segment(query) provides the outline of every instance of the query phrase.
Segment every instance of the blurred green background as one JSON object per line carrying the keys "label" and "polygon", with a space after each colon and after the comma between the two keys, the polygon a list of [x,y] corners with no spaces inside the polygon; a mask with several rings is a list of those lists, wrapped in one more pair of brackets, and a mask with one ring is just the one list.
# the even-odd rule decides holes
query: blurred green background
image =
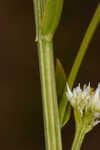
{"label": "blurred green background", "polygon": [[[32,0],[0,0],[0,149],[3,150],[9,149],[12,150],[44,150],[44,141],[43,128],[41,99],[40,84],[38,62],[37,50],[35,41],[35,30]],[[77,51],[79,47],[85,32],[96,8],[99,0],[83,0],[71,1],[66,0],[64,4],[64,8],[61,21],[56,33],[54,41],[55,46],[55,57],[60,59],[64,67],[67,74],[68,74],[73,63]],[[82,85],[90,81],[92,86],[95,87],[100,80],[100,24],[88,49],[86,56],[81,66],[75,85],[80,82]],[[82,146],[81,150],[89,150],[100,149],[100,125],[98,125],[92,132],[87,135]],[[72,142],[74,131],[74,123],[73,116],[68,125],[62,130],[63,144],[64,150],[69,150]]]}

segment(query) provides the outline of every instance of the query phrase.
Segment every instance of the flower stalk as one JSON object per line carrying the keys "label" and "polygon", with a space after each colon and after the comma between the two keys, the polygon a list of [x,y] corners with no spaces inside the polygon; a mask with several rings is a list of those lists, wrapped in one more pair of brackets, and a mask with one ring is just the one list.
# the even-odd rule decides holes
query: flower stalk
{"label": "flower stalk", "polygon": [[74,139],[71,150],[80,150],[82,144],[85,134],[85,129],[83,125],[79,125],[77,129],[76,130]]}

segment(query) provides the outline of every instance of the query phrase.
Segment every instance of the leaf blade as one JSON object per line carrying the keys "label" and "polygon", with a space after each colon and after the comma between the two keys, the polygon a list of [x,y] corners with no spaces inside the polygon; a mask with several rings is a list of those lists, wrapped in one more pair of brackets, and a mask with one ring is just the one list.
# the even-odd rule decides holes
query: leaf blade
{"label": "leaf blade", "polygon": [[71,107],[67,99],[66,94],[65,92],[64,94],[64,91],[66,86],[67,78],[65,72],[61,63],[59,59],[57,59],[56,62],[56,79],[57,93],[58,98],[59,112],[59,116],[61,127],[62,127],[69,121],[71,113]]}

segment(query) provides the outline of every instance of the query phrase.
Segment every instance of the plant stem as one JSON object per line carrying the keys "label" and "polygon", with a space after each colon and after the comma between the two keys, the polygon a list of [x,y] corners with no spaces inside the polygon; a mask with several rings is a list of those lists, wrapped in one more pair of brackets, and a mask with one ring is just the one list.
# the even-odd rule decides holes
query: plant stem
{"label": "plant stem", "polygon": [[33,4],[34,10],[35,21],[36,33],[36,37],[35,41],[38,41],[39,33],[39,19],[40,21],[39,12],[40,12],[39,9],[40,9],[39,5],[39,1],[37,0],[33,0]]}
{"label": "plant stem", "polygon": [[59,118],[58,108],[56,91],[55,76],[54,68],[53,51],[53,41],[48,42],[48,41],[42,39],[41,36],[41,23],[43,12],[44,7],[45,3],[45,0],[33,0],[34,6],[36,25],[36,30],[38,50],[39,61],[40,75],[41,82],[42,96],[43,114],[44,123],[45,141],[46,150],[62,150],[61,134]]}
{"label": "plant stem", "polygon": [[44,120],[45,140],[46,146],[46,150],[62,150],[61,135],[60,131],[60,127],[58,111],[57,98],[56,94],[55,77],[54,70],[53,53],[53,44],[52,42],[48,42],[40,40],[39,43],[39,56],[41,80],[43,99],[42,97],[43,102],[43,106]]}
{"label": "plant stem", "polygon": [[80,150],[84,137],[86,132],[85,133],[85,129],[84,126],[80,127],[82,126],[78,126],[78,129],[77,127],[74,139],[71,150]]}
{"label": "plant stem", "polygon": [[71,87],[72,87],[75,80],[81,64],[86,53],[88,46],[89,45],[92,38],[98,25],[100,22],[100,4],[99,4],[96,10],[96,12],[95,12],[90,24],[84,37],[81,45],[75,60],[73,66],[69,75],[68,82],[70,86]]}

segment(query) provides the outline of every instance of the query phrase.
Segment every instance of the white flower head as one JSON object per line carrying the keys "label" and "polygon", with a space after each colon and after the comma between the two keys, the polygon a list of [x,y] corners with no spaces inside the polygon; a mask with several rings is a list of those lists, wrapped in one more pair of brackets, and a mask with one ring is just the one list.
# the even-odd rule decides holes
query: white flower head
{"label": "white flower head", "polygon": [[90,111],[95,113],[99,112],[97,113],[100,113],[100,84],[98,84],[98,86],[96,90],[94,92],[93,87],[92,89],[89,82],[88,86],[84,85],[82,90],[80,87],[80,83],[75,89],[74,87],[72,91],[71,91],[67,83],[67,90],[66,94],[67,98],[71,104],[72,106],[73,107],[79,109],[80,113],[82,114],[83,112]]}

